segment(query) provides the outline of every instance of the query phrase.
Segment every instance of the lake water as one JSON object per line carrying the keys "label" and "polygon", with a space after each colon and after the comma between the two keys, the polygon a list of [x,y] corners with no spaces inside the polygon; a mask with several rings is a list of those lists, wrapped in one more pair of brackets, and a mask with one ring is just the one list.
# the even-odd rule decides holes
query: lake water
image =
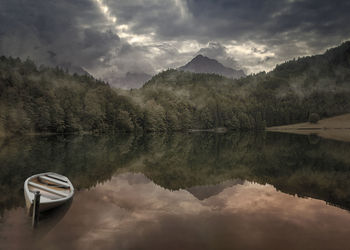
{"label": "lake water", "polygon": [[[0,243],[0,249],[210,249],[350,249],[350,143],[321,139],[317,137],[273,133],[255,134],[240,133],[232,134],[194,133],[190,134],[155,134],[141,135],[24,137],[12,139],[0,139]],[[77,190],[73,202],[59,209],[42,215],[38,226],[34,231],[31,227],[31,219],[25,214],[23,188],[23,182],[31,174],[52,171],[68,176]]]}

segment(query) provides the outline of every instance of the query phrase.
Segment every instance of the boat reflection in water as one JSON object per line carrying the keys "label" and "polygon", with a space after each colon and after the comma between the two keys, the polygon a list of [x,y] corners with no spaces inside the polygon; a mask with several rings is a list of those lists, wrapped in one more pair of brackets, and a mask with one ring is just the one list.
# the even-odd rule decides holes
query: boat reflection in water
{"label": "boat reflection in water", "polygon": [[68,177],[51,172],[37,174],[27,178],[24,184],[24,194],[27,214],[32,217],[32,227],[37,228],[39,219],[41,219],[41,227],[40,234],[49,232],[63,217],[69,209],[74,193],[74,188]]}
{"label": "boat reflection in water", "polygon": [[44,211],[45,212],[40,212],[40,215],[38,224],[35,228],[33,235],[35,237],[37,237],[36,241],[40,241],[42,237],[43,237],[49,234],[52,229],[54,229],[57,224],[62,220],[69,210],[72,204],[72,199],[64,203],[64,204],[52,209]]}

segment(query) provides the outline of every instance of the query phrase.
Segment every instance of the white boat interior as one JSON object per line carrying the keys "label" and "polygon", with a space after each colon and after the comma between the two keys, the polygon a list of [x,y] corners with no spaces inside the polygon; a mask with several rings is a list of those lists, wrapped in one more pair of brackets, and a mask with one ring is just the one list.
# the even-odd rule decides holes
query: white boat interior
{"label": "white boat interior", "polygon": [[37,191],[39,191],[41,195],[41,202],[59,200],[57,199],[68,198],[72,193],[72,187],[67,178],[63,176],[48,173],[46,174],[34,176],[28,179],[28,191],[33,194]]}

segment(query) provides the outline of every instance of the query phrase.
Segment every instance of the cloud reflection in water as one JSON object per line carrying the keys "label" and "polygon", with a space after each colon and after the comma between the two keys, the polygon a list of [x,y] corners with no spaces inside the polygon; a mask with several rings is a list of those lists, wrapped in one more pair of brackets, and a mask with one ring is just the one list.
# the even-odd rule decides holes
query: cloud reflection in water
{"label": "cloud reflection in water", "polygon": [[176,249],[346,249],[350,230],[350,215],[347,211],[327,205],[324,201],[301,198],[279,192],[272,185],[264,185],[248,182],[233,182],[232,186],[226,185],[222,192],[210,196],[200,201],[187,190],[171,191],[158,186],[141,174],[126,173],[113,177],[109,182],[98,185],[94,189],[78,192],[68,213],[52,230],[43,237],[37,237],[33,240],[29,223],[23,221],[30,220],[23,215],[21,209],[9,211],[0,224],[0,243],[7,247],[28,249],[28,245],[38,249]]}

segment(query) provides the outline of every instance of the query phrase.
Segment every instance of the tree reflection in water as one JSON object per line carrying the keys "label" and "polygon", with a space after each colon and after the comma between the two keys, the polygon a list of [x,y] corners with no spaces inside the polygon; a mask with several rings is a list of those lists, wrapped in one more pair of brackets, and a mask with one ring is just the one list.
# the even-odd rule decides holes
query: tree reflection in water
{"label": "tree reflection in water", "polygon": [[125,172],[140,172],[162,187],[170,190],[189,189],[199,186],[215,185],[230,180],[246,180],[263,184],[268,183],[285,193],[306,197],[310,197],[323,200],[337,206],[350,210],[350,144],[335,141],[311,139],[305,136],[282,134],[260,134],[238,133],[231,134],[197,133],[190,134],[182,133],[173,134],[150,134],[144,135],[124,134],[109,136],[49,136],[23,137],[0,140],[0,190],[3,195],[0,201],[0,211],[2,215],[6,209],[12,209],[24,205],[23,194],[23,182],[29,176],[36,173],[48,171],[58,172],[70,178],[77,190],[91,189],[97,185],[111,179],[113,175]]}

